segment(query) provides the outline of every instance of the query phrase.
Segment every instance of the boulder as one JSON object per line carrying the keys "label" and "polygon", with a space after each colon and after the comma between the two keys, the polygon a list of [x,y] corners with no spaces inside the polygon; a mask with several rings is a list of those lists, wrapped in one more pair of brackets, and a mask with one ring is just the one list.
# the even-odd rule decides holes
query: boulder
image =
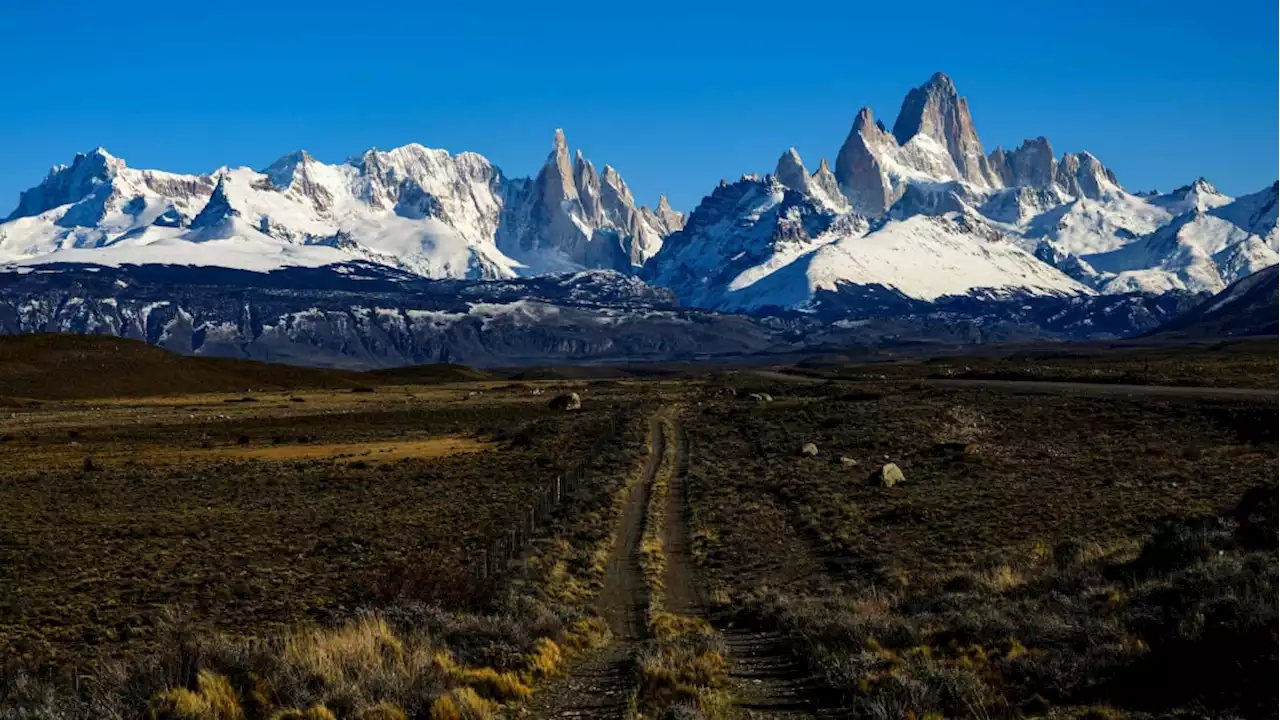
{"label": "boulder", "polygon": [[578,393],[575,392],[571,393],[558,395],[550,401],[549,406],[553,409],[571,411],[581,409],[582,405],[581,399]]}
{"label": "boulder", "polygon": [[800,455],[814,457],[818,455],[818,449],[815,443],[810,442],[803,445],[800,450]]}
{"label": "boulder", "polygon": [[838,460],[841,465],[847,467],[855,467],[859,465],[858,459],[846,456],[840,456]]}
{"label": "boulder", "polygon": [[894,463],[886,463],[872,474],[871,478],[872,484],[877,484],[883,487],[892,487],[904,481],[905,480],[902,470]]}
{"label": "boulder", "polygon": [[767,393],[750,393],[748,396],[749,399],[764,403],[772,402],[773,400],[772,396]]}

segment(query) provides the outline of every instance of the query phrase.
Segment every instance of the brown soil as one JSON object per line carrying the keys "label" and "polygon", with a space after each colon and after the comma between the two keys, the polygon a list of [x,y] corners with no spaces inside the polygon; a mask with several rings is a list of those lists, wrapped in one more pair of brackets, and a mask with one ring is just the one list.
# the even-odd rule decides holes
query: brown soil
{"label": "brown soil", "polygon": [[663,546],[666,557],[666,572],[663,580],[665,589],[664,609],[677,614],[702,615],[704,606],[689,550],[687,506],[685,487],[688,458],[687,440],[678,421],[672,421],[668,427],[676,450],[674,467],[670,479],[665,514]]}

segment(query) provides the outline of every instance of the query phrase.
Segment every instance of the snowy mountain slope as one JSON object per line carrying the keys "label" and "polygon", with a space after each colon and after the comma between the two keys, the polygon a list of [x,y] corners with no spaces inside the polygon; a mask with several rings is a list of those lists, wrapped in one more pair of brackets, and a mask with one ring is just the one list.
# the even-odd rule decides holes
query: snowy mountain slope
{"label": "snowy mountain slope", "polygon": [[1275,265],[1237,280],[1221,292],[1155,330],[1152,335],[1169,337],[1194,338],[1257,335],[1276,335],[1278,330],[1278,315],[1280,311],[1280,273]]}
{"label": "snowy mountain slope", "polygon": [[1097,270],[1123,277],[1106,281],[1108,286],[1116,286],[1118,279],[1131,288],[1160,292],[1163,288],[1141,287],[1141,281],[1133,273],[1141,273],[1157,283],[1169,282],[1173,288],[1217,292],[1236,280],[1280,261],[1276,254],[1261,238],[1226,220],[1194,209],[1148,235],[1108,252],[1084,255],[1081,259]]}
{"label": "snowy mountain slope", "polygon": [[573,168],[563,134],[557,130],[554,149],[538,178],[509,180],[483,156],[466,152],[455,155],[413,144],[385,152],[372,150],[338,165],[323,164],[303,151],[288,154],[262,171],[223,168],[209,175],[182,175],[134,169],[100,149],[78,156],[71,166],[54,168],[42,184],[22,194],[18,207],[0,227],[0,262],[186,263],[260,270],[288,265],[317,266],[356,258],[383,263],[429,277],[489,278],[584,268],[630,269],[655,253],[666,235],[683,225],[684,218],[661,198],[656,211],[637,204],[621,176],[608,165],[600,176],[580,153]]}
{"label": "snowy mountain slope", "polygon": [[1256,193],[1240,197],[1229,203],[1220,205],[1211,210],[1210,214],[1228,221],[1261,238],[1273,250],[1280,250],[1277,238],[1277,206],[1280,193],[1280,183],[1274,183],[1269,187]]}
{"label": "snowy mountain slope", "polygon": [[792,150],[781,161],[778,173],[764,178],[750,177],[719,187],[692,214],[684,229],[668,238],[662,251],[646,266],[642,278],[673,290],[686,304],[726,311],[760,311],[766,309],[810,309],[813,300],[821,291],[858,292],[859,286],[889,289],[910,298],[929,301],[945,296],[977,292],[1001,295],[1027,294],[1068,296],[1094,293],[1091,289],[1051,267],[1006,238],[979,214],[967,209],[936,216],[922,215],[869,221],[860,215],[834,210],[825,200],[784,185],[778,178],[803,167]]}
{"label": "snowy mountain slope", "polygon": [[[55,264],[0,271],[0,334],[39,332],[106,334],[143,340],[185,354],[236,357],[311,365],[363,368],[446,361],[478,365],[506,365],[549,362],[677,360],[784,353],[857,344],[888,345],[935,341],[970,343],[1041,338],[1113,338],[1151,330],[1184,307],[1179,296],[1021,296],[1010,298],[945,297],[935,302],[898,300],[851,321],[837,302],[832,313],[791,313],[766,318],[681,309],[670,291],[650,287],[634,277],[607,270],[500,280],[429,279],[374,263],[352,262],[316,268],[286,267],[264,272],[178,265],[98,266]],[[821,290],[822,298],[840,302],[850,297]]]}

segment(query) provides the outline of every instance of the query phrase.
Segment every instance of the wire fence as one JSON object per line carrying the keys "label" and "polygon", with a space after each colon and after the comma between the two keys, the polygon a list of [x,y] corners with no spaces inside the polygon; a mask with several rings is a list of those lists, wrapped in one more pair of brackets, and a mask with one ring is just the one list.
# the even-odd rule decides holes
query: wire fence
{"label": "wire fence", "polygon": [[619,408],[612,413],[605,428],[579,461],[565,471],[546,481],[535,493],[532,501],[513,524],[494,534],[487,543],[473,553],[468,569],[469,576],[479,583],[490,582],[504,575],[509,569],[512,561],[520,558],[525,549],[547,524],[555,509],[590,477],[593,465],[600,455],[616,437],[628,414],[628,408]]}

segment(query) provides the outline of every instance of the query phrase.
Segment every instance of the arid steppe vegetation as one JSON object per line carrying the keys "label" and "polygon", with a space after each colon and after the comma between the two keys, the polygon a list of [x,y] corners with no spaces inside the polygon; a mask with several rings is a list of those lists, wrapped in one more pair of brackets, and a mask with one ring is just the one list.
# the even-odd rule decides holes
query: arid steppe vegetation
{"label": "arid steppe vegetation", "polygon": [[[95,383],[92,373],[51,391],[30,363],[8,380],[0,417],[0,718],[150,718],[176,720],[543,718],[1040,717],[1261,717],[1275,714],[1277,409],[1274,394],[1072,390],[1037,373],[1032,383],[987,386],[956,383],[951,362],[656,369],[643,378],[623,368],[482,374],[451,366],[366,375],[222,362],[213,369],[183,358],[185,388]],[[1268,387],[1224,378],[1274,363],[1274,344],[1233,353],[1219,348],[1177,355],[1176,367],[1205,367],[1206,387]],[[1132,356],[1090,356],[1089,383],[1134,373]],[[68,358],[46,342],[36,350],[62,372],[97,356],[79,341]],[[143,372],[175,362],[125,344],[113,348]],[[1085,360],[1040,360],[1068,381]],[[969,379],[1010,379],[1000,359],[986,376],[968,359]],[[1175,373],[1147,357],[1151,386]]]}

